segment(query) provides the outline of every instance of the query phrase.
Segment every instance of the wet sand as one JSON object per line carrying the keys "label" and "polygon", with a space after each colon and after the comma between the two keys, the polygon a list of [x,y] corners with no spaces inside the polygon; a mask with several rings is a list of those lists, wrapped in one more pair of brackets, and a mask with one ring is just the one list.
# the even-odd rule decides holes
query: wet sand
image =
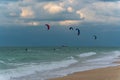
{"label": "wet sand", "polygon": [[64,77],[63,77],[52,79],[49,80],[120,80],[120,66],[114,66],[116,67],[111,67],[98,69],[90,70],[81,72],[77,72]]}

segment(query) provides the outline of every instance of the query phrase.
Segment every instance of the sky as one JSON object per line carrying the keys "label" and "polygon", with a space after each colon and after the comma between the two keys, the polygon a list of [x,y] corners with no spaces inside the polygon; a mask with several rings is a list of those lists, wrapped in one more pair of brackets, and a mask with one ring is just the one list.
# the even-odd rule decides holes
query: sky
{"label": "sky", "polygon": [[[120,0],[0,0],[0,45],[1,47],[6,46],[63,46],[61,45],[70,46],[104,46],[110,46],[108,47],[119,46],[120,48]],[[45,25],[45,24],[49,24],[50,25],[50,29],[49,31]],[[78,31],[76,29],[77,27],[80,31],[80,35],[77,35]],[[98,36],[97,37],[96,41],[93,36],[93,35],[94,35]],[[73,30],[69,30],[70,27],[73,27]]]}

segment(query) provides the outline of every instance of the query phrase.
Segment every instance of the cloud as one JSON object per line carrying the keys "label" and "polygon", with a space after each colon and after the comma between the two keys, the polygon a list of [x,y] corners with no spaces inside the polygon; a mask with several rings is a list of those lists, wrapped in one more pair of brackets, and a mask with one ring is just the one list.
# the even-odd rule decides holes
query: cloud
{"label": "cloud", "polygon": [[79,11],[75,11],[77,12],[75,13],[80,15],[80,18],[83,18],[81,19],[85,18],[84,12],[83,14],[81,11],[82,10],[77,10]]}
{"label": "cloud", "polygon": [[67,0],[71,3],[72,3],[76,0]]}
{"label": "cloud", "polygon": [[14,25],[16,21],[16,20],[22,24],[22,23],[25,24],[25,23],[29,25],[38,25],[37,21],[38,22],[42,23],[41,24],[45,22],[53,22],[58,23],[55,25],[64,24],[75,24],[83,22],[101,22],[105,23],[107,22],[111,22],[115,23],[120,21],[120,4],[119,0],[114,0],[119,2],[115,2],[112,0],[106,0],[110,2],[103,2],[103,0],[15,0],[9,1],[11,0],[5,0],[9,3],[6,3],[8,4],[0,3],[0,15],[1,19],[2,22],[0,22],[1,24],[3,23],[2,19],[3,21],[4,19],[4,23],[7,22],[12,25]]}
{"label": "cloud", "polygon": [[80,23],[80,21],[76,20],[67,20],[63,21],[60,21],[59,24],[62,25],[76,25]]}
{"label": "cloud", "polygon": [[58,0],[0,0],[0,1],[5,2],[9,2],[13,1],[11,2],[22,1],[32,1],[45,2],[56,1],[60,1]]}
{"label": "cloud", "polygon": [[73,12],[74,11],[72,7],[68,7],[67,10],[69,12]]}
{"label": "cloud", "polygon": [[47,4],[43,7],[44,9],[45,10],[52,14],[60,13],[61,12],[65,10],[62,6],[52,3],[49,3]]}
{"label": "cloud", "polygon": [[75,21],[83,20],[80,18],[82,18],[80,14],[76,14],[76,11],[78,7],[78,5],[76,9],[76,3],[80,2],[76,0],[21,0],[19,1],[15,0],[17,1],[13,3],[12,1],[7,4],[3,4],[6,9],[5,11],[5,9],[1,10],[0,8],[0,13],[1,11],[4,18],[5,21],[6,19],[6,22],[11,20],[12,18],[12,21],[8,23],[11,23],[11,25],[14,25],[16,21],[16,19],[18,23],[23,24],[21,23],[26,24],[24,23],[29,24],[27,23],[32,24],[34,23],[32,22],[43,22],[47,21],[51,22],[55,21],[53,22],[65,21],[69,23],[70,21],[70,20],[75,23],[76,22],[71,20],[77,20]]}
{"label": "cloud", "polygon": [[34,17],[34,13],[32,9],[29,7],[23,7],[22,9],[21,7],[21,12],[20,16],[23,18],[30,18]]}
{"label": "cloud", "polygon": [[91,5],[85,7],[77,11],[76,13],[80,14],[82,17],[82,14],[85,18],[84,22],[85,21],[90,22],[96,22],[111,23],[116,23],[120,21],[120,7],[119,2],[114,2],[116,3],[111,2],[107,3],[100,2],[96,2]]}
{"label": "cloud", "polygon": [[13,12],[9,13],[9,15],[13,17],[17,16],[17,14]]}
{"label": "cloud", "polygon": [[109,2],[113,2],[120,1],[120,0],[101,0],[99,1]]}
{"label": "cloud", "polygon": [[40,22],[29,22],[25,24],[28,24],[26,25],[32,26],[36,26],[40,25]]}
{"label": "cloud", "polygon": [[12,2],[17,1],[21,1],[19,0],[0,0],[2,2],[9,2],[14,1]]}
{"label": "cloud", "polygon": [[59,0],[35,0],[38,1],[42,1],[46,2],[55,1],[61,1]]}

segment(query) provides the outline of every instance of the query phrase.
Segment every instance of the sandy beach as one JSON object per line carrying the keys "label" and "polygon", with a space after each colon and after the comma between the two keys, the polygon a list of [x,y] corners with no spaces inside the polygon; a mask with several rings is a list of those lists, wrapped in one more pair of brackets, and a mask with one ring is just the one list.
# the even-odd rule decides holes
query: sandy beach
{"label": "sandy beach", "polygon": [[67,76],[53,79],[49,79],[52,80],[120,80],[120,66],[114,66],[116,67],[111,67],[98,69],[90,70],[81,72],[77,72],[73,74],[71,74]]}

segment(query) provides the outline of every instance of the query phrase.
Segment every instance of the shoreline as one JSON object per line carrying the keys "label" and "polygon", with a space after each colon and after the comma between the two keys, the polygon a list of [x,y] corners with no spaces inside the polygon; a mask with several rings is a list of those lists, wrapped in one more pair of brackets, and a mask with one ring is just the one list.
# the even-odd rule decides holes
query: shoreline
{"label": "shoreline", "polygon": [[80,72],[76,72],[72,74],[66,75],[68,76],[61,77],[50,79],[48,80],[120,80],[120,65],[118,66],[103,68],[101,68],[90,70]]}

